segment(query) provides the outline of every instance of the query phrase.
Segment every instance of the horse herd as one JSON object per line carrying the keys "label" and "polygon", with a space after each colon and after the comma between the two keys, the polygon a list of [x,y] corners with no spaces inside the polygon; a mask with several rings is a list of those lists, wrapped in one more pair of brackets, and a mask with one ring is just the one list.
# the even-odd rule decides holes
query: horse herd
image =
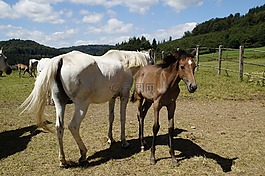
{"label": "horse herd", "polygon": [[[44,65],[39,63],[42,67],[36,79],[34,87],[27,99],[21,105],[22,113],[27,112],[34,112],[39,127],[50,130],[46,125],[44,117],[44,112],[46,104],[46,95],[50,90],[55,105],[56,113],[56,128],[59,146],[59,158],[61,167],[67,167],[68,163],[66,160],[63,145],[64,121],[64,116],[66,105],[70,102],[74,104],[74,113],[68,127],[79,148],[81,156],[79,160],[80,164],[87,163],[87,149],[79,133],[80,124],[85,116],[89,105],[93,103],[98,103],[109,102],[109,119],[108,142],[113,143],[112,127],[114,118],[114,106],[116,98],[120,96],[120,103],[121,139],[122,147],[128,147],[129,143],[126,140],[125,130],[126,110],[127,104],[129,100],[131,87],[134,85],[131,100],[137,103],[138,110],[137,115],[139,126],[139,138],[142,151],[145,150],[146,144],[143,133],[144,129],[144,119],[150,107],[153,103],[154,112],[153,139],[151,146],[151,164],[156,164],[155,151],[156,136],[159,130],[159,111],[164,105],[167,109],[168,113],[168,129],[170,154],[174,165],[178,164],[177,159],[175,158],[172,144],[174,125],[174,113],[176,106],[176,100],[180,92],[179,83],[182,79],[186,85],[189,92],[192,93],[196,91],[197,87],[194,77],[195,63],[193,59],[195,52],[187,53],[183,50],[179,50],[170,54],[163,59],[163,63],[155,65],[150,52],[110,50],[105,54],[101,56],[95,56],[86,54],[78,51],[74,51],[54,57],[46,60]],[[9,75],[12,69],[6,64],[6,59],[1,48],[0,55],[0,71],[4,71]]]}

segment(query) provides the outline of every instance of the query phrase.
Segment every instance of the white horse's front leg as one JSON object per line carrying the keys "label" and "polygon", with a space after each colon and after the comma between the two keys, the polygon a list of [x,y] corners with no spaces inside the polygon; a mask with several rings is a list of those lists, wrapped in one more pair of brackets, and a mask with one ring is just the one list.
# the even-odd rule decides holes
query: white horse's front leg
{"label": "white horse's front leg", "polygon": [[121,130],[121,137],[122,147],[126,148],[127,146],[128,148],[129,144],[126,140],[125,134],[125,130],[126,116],[126,109],[129,97],[128,99],[128,96],[124,96],[126,97],[121,97],[120,100],[120,114]]}
{"label": "white horse's front leg", "polygon": [[115,140],[113,138],[113,133],[112,133],[114,118],[114,110],[115,102],[116,98],[112,98],[111,100],[110,98],[109,105],[109,123],[108,138],[108,143],[111,144],[115,142]]}
{"label": "white horse's front leg", "polygon": [[87,162],[86,153],[87,153],[87,149],[84,144],[82,139],[81,139],[79,131],[80,125],[87,111],[88,105],[86,106],[85,104],[87,103],[83,102],[78,105],[75,105],[75,109],[74,116],[72,118],[70,123],[68,127],[76,142],[79,148],[81,156],[79,160],[79,163],[82,163]]}

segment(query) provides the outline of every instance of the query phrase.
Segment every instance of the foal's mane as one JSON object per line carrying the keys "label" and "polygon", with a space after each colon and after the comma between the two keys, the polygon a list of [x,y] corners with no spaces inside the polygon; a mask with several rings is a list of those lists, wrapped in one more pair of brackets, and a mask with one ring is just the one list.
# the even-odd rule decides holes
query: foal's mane
{"label": "foal's mane", "polygon": [[192,55],[187,53],[183,50],[178,50],[174,52],[172,52],[167,56],[164,58],[162,63],[157,65],[160,66],[158,67],[164,68],[168,67],[179,61],[180,59],[188,57],[192,57]]}

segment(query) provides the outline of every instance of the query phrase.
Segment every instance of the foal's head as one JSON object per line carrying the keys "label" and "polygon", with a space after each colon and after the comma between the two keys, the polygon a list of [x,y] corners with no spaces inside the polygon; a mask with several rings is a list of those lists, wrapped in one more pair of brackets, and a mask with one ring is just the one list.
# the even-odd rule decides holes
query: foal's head
{"label": "foal's head", "polygon": [[190,54],[188,54],[184,52],[185,53],[181,53],[178,60],[177,68],[179,76],[185,83],[187,87],[189,92],[191,93],[195,92],[197,88],[197,84],[196,84],[194,76],[194,72],[196,65],[193,59],[194,55],[193,52]]}

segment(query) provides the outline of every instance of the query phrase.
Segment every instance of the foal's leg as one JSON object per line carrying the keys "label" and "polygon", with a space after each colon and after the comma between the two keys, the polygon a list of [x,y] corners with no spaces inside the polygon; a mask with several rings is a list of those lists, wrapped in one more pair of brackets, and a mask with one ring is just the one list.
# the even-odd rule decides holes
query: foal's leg
{"label": "foal's leg", "polygon": [[151,149],[151,156],[150,158],[151,164],[155,164],[156,163],[155,154],[155,149],[156,151],[155,147],[156,137],[160,127],[159,122],[159,112],[162,107],[159,103],[159,101],[155,101],[154,104],[154,118],[153,133],[153,137]]}
{"label": "foal's leg", "polygon": [[138,110],[139,112],[137,116],[138,116],[139,126],[139,137],[141,145],[141,151],[144,151],[144,149],[146,145],[146,141],[144,139],[144,120],[148,111],[152,104],[152,103],[149,102],[145,100],[144,104],[142,106],[142,101],[141,99],[141,102],[138,103],[141,103],[141,104],[138,104]]}
{"label": "foal's leg", "polygon": [[173,164],[173,165],[177,166],[178,164],[177,160],[174,154],[174,150],[172,145],[174,129],[174,113],[176,106],[176,102],[172,102],[168,107],[167,105],[168,115],[168,126],[169,142],[169,148],[170,148],[169,152],[171,156]]}
{"label": "foal's leg", "polygon": [[115,142],[115,140],[113,138],[113,133],[112,133],[114,118],[114,110],[115,102],[116,98],[112,98],[109,102],[109,123],[108,138],[108,143],[111,144]]}
{"label": "foal's leg", "polygon": [[139,137],[141,148],[142,153],[144,151],[144,147],[146,143],[144,140],[144,136],[143,132],[144,128],[144,123],[143,112],[142,108],[143,98],[142,98],[138,100],[137,103],[138,110],[137,115],[137,117],[139,125]]}
{"label": "foal's leg", "polygon": [[81,123],[86,114],[88,107],[89,103],[84,101],[81,101],[75,104],[75,111],[73,116],[68,127],[72,134],[79,148],[81,156],[79,160],[79,163],[82,163],[87,161],[86,155],[87,151],[87,149],[84,144],[80,136],[79,130],[80,126]]}
{"label": "foal's leg", "polygon": [[125,130],[126,116],[126,109],[129,98],[129,96],[128,97],[127,95],[130,95],[129,94],[129,91],[128,94],[127,94],[126,95],[127,96],[122,96],[120,98],[120,114],[121,130],[121,134],[120,139],[121,137],[122,147],[124,147],[125,148],[129,146],[129,144],[126,140],[125,134]]}

